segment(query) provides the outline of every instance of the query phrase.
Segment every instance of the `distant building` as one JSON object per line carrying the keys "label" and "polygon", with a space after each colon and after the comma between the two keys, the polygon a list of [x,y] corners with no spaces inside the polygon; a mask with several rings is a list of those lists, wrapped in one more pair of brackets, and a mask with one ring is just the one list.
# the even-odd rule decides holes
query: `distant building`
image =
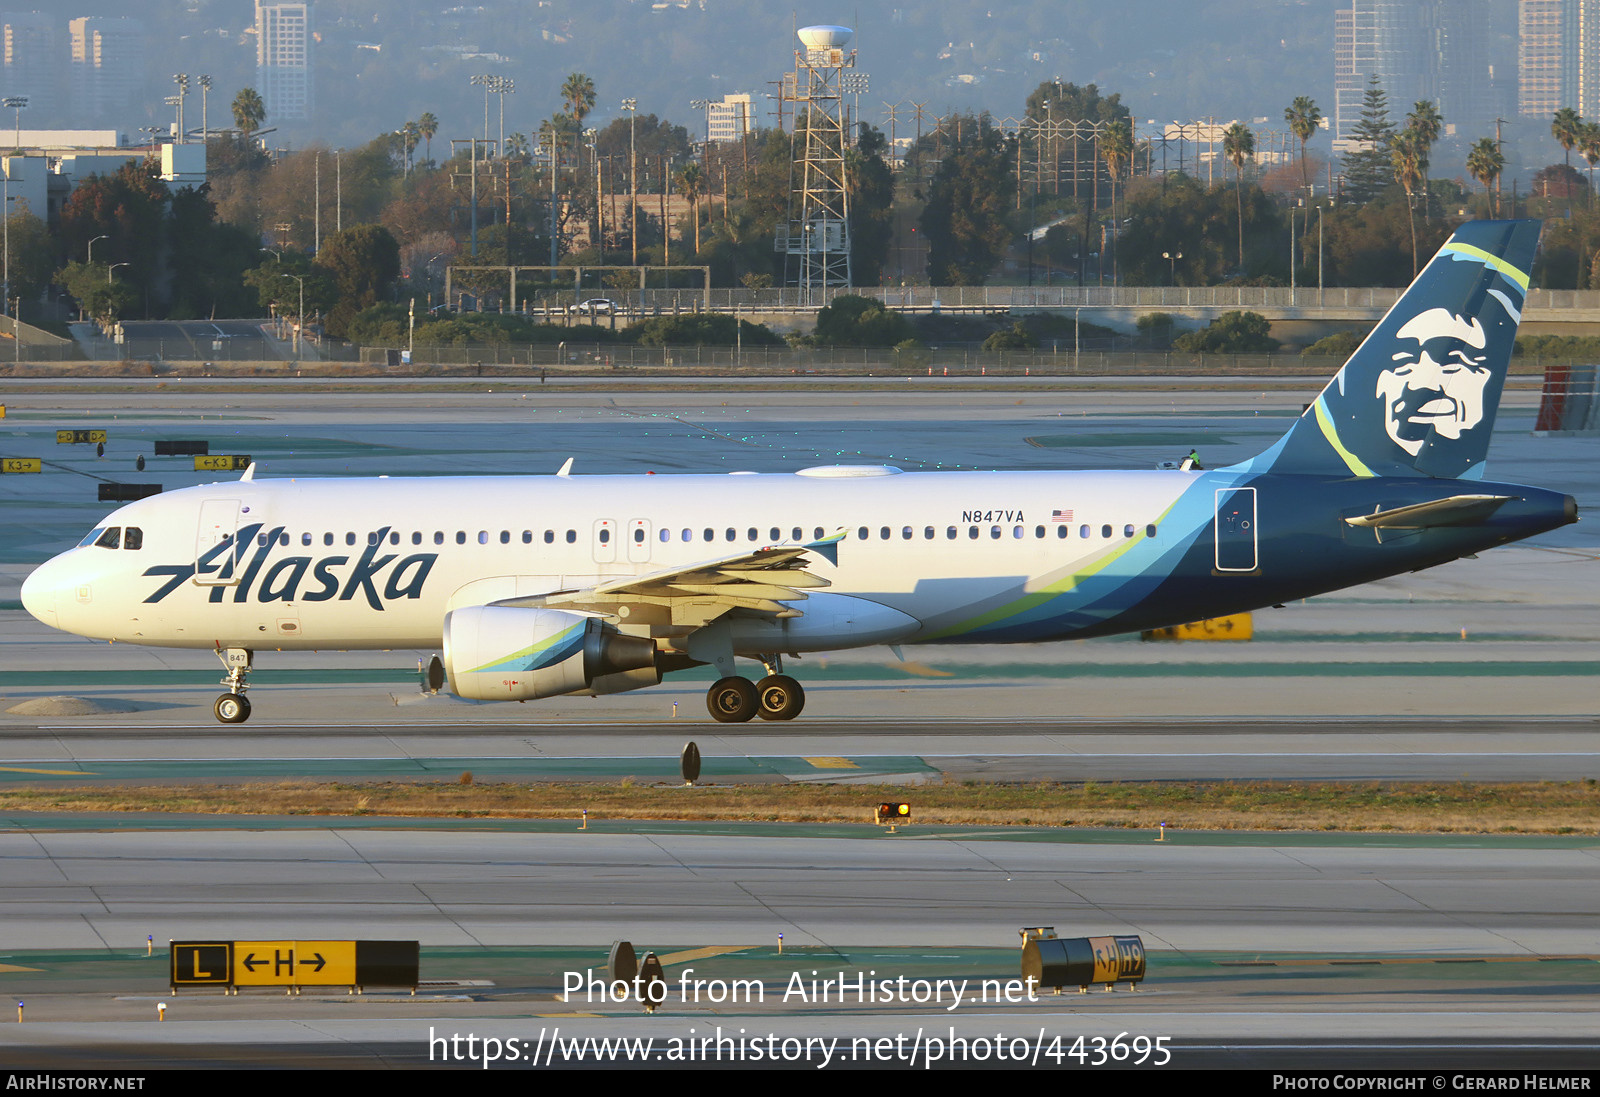
{"label": "distant building", "polygon": [[147,78],[147,37],[143,24],[139,20],[123,18],[81,17],[68,21],[71,70],[70,83],[74,119],[79,124],[119,123],[137,109]]}
{"label": "distant building", "polygon": [[738,141],[756,129],[753,121],[753,96],[747,93],[725,95],[720,101],[710,102],[707,109],[708,140],[719,143]]}
{"label": "distant building", "polygon": [[1519,69],[1517,111],[1520,115],[1547,121],[1559,108],[1572,107],[1587,118],[1600,113],[1600,0],[1520,0],[1518,12]]}
{"label": "distant building", "polygon": [[0,14],[0,49],[3,68],[0,72],[0,96],[27,96],[29,110],[48,114],[59,108],[63,83],[59,20],[56,16],[39,12]]}
{"label": "distant building", "polygon": [[313,87],[313,5],[309,3],[266,3],[256,0],[257,69],[257,90],[262,97],[268,122],[301,121],[309,120],[314,106]]}
{"label": "distant building", "polygon": [[1497,89],[1510,66],[1492,56],[1490,22],[1493,0],[1353,0],[1350,7],[1335,12],[1335,97],[1333,124],[1336,151],[1342,151],[1360,117],[1364,96],[1371,78],[1376,77],[1387,98],[1391,121],[1399,128],[1418,101],[1432,101],[1446,122],[1445,136],[1480,132],[1491,125],[1498,108]]}

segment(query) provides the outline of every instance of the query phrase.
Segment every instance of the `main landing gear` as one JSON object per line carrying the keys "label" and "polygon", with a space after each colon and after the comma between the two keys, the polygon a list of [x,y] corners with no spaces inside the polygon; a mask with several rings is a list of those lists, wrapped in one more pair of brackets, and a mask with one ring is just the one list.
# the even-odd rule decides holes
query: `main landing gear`
{"label": "main landing gear", "polygon": [[724,677],[713,684],[707,694],[707,709],[715,721],[726,723],[743,722],[757,716],[765,720],[782,721],[790,720],[801,714],[805,701],[804,689],[797,680],[781,673],[781,663],[776,655],[761,658],[769,674],[756,683],[739,676]]}
{"label": "main landing gear", "polygon": [[246,678],[253,661],[253,652],[247,649],[235,648],[218,649],[216,653],[227,671],[227,675],[220,683],[229,688],[229,692],[218,697],[212,706],[218,722],[233,724],[247,722],[251,713],[251,705],[244,695],[248,687]]}

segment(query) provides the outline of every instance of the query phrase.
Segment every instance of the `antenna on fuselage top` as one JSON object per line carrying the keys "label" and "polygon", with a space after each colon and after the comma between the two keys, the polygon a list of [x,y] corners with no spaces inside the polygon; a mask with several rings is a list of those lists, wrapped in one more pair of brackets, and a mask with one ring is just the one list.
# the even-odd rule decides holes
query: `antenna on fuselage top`
{"label": "antenna on fuselage top", "polygon": [[570,477],[575,458],[569,457],[555,475],[562,477]]}
{"label": "antenna on fuselage top", "polygon": [[240,478],[240,482],[247,482],[253,480],[256,469],[256,463],[252,461],[247,467]]}

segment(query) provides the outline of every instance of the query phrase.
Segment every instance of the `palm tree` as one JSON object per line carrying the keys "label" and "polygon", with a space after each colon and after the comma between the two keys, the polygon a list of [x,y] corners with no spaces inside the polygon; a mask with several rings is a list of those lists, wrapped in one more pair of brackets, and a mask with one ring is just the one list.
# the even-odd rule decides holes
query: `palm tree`
{"label": "palm tree", "polygon": [[1425,221],[1431,217],[1431,191],[1429,186],[1428,163],[1432,145],[1436,142],[1442,130],[1444,122],[1435,104],[1424,99],[1415,103],[1413,111],[1407,117],[1407,129],[1415,135],[1420,149],[1422,161],[1422,191],[1424,198]]}
{"label": "palm tree", "polygon": [[676,190],[691,204],[693,212],[695,251],[698,256],[700,249],[700,208],[698,200],[703,191],[705,180],[699,164],[691,161],[675,175]]}
{"label": "palm tree", "polygon": [[[1100,154],[1107,164],[1111,185],[1111,205],[1113,225],[1113,247],[1116,247],[1118,221],[1116,213],[1116,185],[1121,164],[1130,161],[1133,155],[1133,141],[1131,120],[1117,119],[1109,123],[1101,133],[1099,138]],[[1117,251],[1113,251],[1113,272],[1115,280]]]}
{"label": "palm tree", "polygon": [[1408,200],[1408,216],[1412,243],[1413,265],[1413,279],[1417,272],[1417,251],[1414,218],[1414,194],[1427,174],[1427,152],[1421,137],[1415,130],[1409,129],[1393,137],[1390,142],[1390,156],[1396,179],[1405,189]]}
{"label": "palm tree", "polygon": [[1565,150],[1566,156],[1566,164],[1570,169],[1570,153],[1580,140],[1583,123],[1581,116],[1574,108],[1564,107],[1554,113],[1552,125],[1552,134]]}
{"label": "palm tree", "polygon": [[1600,123],[1584,123],[1580,136],[1579,148],[1589,167],[1589,193],[1586,199],[1592,204],[1593,198],[1593,173],[1596,163],[1600,161]]}
{"label": "palm tree", "polygon": [[418,130],[425,143],[425,157],[431,164],[431,138],[438,132],[439,124],[437,118],[430,112],[423,113],[417,122]]}
{"label": "palm tree", "polygon": [[412,164],[412,155],[415,145],[420,137],[420,124],[415,121],[407,121],[403,126],[400,132],[405,169],[408,175]]}
{"label": "palm tree", "polygon": [[1236,171],[1237,197],[1239,224],[1239,266],[1242,272],[1244,266],[1242,191],[1242,180],[1243,166],[1246,160],[1253,158],[1255,141],[1252,131],[1242,123],[1234,121],[1223,133],[1223,149],[1225,157],[1234,164]]}
{"label": "palm tree", "polygon": [[1307,170],[1306,145],[1319,126],[1323,116],[1313,99],[1307,96],[1300,96],[1295,98],[1290,106],[1284,111],[1284,117],[1295,137],[1300,141],[1302,148],[1301,160],[1302,174],[1302,184],[1309,194],[1310,188]]}
{"label": "palm tree", "polygon": [[237,94],[232,105],[232,111],[236,127],[246,137],[260,128],[266,117],[265,105],[260,95],[255,89],[246,87]]}
{"label": "palm tree", "polygon": [[581,73],[571,73],[562,86],[561,93],[566,111],[576,122],[576,128],[581,129],[584,118],[591,112],[596,102],[596,94],[594,84],[590,77]]}
{"label": "palm tree", "polygon": [[1504,156],[1493,138],[1485,137],[1476,142],[1470,151],[1467,160],[1468,171],[1485,186],[1486,194],[1490,196],[1492,215],[1498,216],[1498,201],[1492,189],[1504,168]]}

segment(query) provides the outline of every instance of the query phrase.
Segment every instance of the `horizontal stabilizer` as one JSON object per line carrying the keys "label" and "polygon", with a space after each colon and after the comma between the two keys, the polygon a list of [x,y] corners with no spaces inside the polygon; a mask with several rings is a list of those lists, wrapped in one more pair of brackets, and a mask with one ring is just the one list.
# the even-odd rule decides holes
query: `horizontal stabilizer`
{"label": "horizontal stabilizer", "polygon": [[1518,497],[1495,495],[1458,495],[1443,499],[1386,510],[1379,509],[1372,514],[1344,518],[1348,525],[1365,528],[1416,529],[1438,527],[1474,525],[1486,519],[1507,502],[1513,501]]}

